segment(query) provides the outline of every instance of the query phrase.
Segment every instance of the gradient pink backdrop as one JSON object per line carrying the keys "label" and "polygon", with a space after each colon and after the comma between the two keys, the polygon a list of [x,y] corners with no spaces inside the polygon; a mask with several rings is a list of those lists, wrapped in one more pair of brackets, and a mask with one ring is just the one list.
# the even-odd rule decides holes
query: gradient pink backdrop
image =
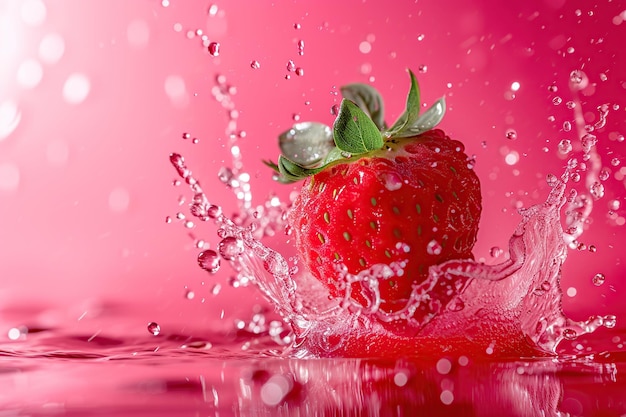
{"label": "gradient pink backdrop", "polygon": [[[519,219],[515,206],[543,202],[548,191],[544,176],[561,173],[566,161],[558,156],[557,143],[565,137],[577,142],[576,133],[562,131],[563,122],[574,118],[565,103],[574,97],[568,88],[570,71],[583,68],[592,86],[580,96],[589,122],[598,117],[596,107],[602,103],[619,104],[619,110],[610,110],[607,126],[598,131],[598,150],[611,175],[605,183],[608,194],[597,202],[590,229],[580,240],[597,246],[597,253],[571,251],[564,270],[563,288],[577,288],[577,296],[564,296],[564,308],[573,318],[582,319],[591,314],[626,314],[623,255],[624,229],[606,216],[612,199],[624,200],[624,168],[609,165],[610,158],[624,157],[625,111],[626,76],[622,42],[626,37],[626,7],[618,1],[542,0],[505,2],[481,0],[463,1],[215,1],[214,15],[209,12],[211,1],[80,1],[0,0],[0,337],[17,324],[15,315],[31,317],[26,324],[88,329],[103,307],[112,303],[124,306],[124,314],[107,323],[112,332],[117,326],[144,336],[146,322],[156,321],[169,332],[199,332],[226,310],[226,316],[249,315],[260,299],[252,289],[229,289],[227,269],[212,277],[197,267],[194,242],[178,221],[166,225],[165,218],[187,209],[177,204],[180,195],[190,196],[185,188],[171,186],[176,174],[167,161],[170,152],[181,152],[214,201],[230,212],[235,208],[234,196],[216,179],[219,167],[231,164],[225,134],[229,115],[210,95],[218,73],[238,89],[234,97],[239,114],[238,125],[247,135],[240,143],[259,205],[271,189],[286,197],[290,188],[275,185],[260,160],[277,157],[276,136],[294,123],[293,115],[332,124],[330,109],[340,99],[332,93],[349,81],[372,82],[386,97],[389,121],[401,111],[408,85],[405,68],[428,67],[418,75],[424,100],[430,103],[446,94],[449,110],[442,127],[452,136],[465,142],[468,153],[477,155],[477,171],[483,185],[484,209],[476,255],[491,263],[490,247],[505,247]],[[201,224],[190,232],[214,244],[218,241],[211,229]],[[210,56],[197,31],[220,44],[220,56]],[[599,271],[608,277],[604,285],[596,288],[590,280]],[[304,70],[302,77],[286,70],[289,59]],[[520,162],[507,166],[503,157],[514,150]],[[212,296],[209,290],[216,282],[224,286],[220,296]],[[184,131],[199,139],[198,145],[181,138]],[[507,129],[516,129],[517,140],[506,139]],[[197,294],[191,301],[184,297],[186,286]],[[298,55],[297,41],[304,40],[304,55]],[[623,207],[616,211],[619,223],[626,214]],[[521,83],[512,99],[511,84]],[[562,105],[553,105],[554,96],[562,97]]]}

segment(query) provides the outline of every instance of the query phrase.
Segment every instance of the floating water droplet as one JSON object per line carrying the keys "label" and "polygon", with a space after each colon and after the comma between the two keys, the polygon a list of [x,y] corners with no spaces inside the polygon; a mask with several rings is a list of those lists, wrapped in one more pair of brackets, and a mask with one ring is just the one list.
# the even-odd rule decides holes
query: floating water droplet
{"label": "floating water droplet", "polygon": [[184,295],[186,299],[190,300],[194,299],[195,295],[195,293],[191,290],[186,290]]}
{"label": "floating water droplet", "polygon": [[[569,80],[570,84],[570,88],[573,90],[581,90],[587,87],[588,83],[588,79],[585,73],[581,70],[576,70],[571,71]],[[569,47],[568,50],[569,53]],[[573,47],[572,50],[573,53]]]}
{"label": "floating water droplet", "polygon": [[566,105],[567,109],[571,110],[575,108],[576,107],[576,103],[573,101],[569,101],[565,103],[567,104]]}
{"label": "floating water droplet", "polygon": [[565,155],[571,152],[573,148],[570,140],[566,139],[564,139],[559,142],[558,147],[559,153]]}
{"label": "floating water droplet", "polygon": [[265,258],[263,263],[265,270],[275,276],[284,276],[288,274],[289,270],[288,264],[284,258],[278,252],[272,251]]}
{"label": "floating water droplet", "polygon": [[547,174],[546,179],[547,184],[551,187],[555,187],[558,183],[558,178],[556,175],[552,174]]}
{"label": "floating water droplet", "polygon": [[297,44],[298,50],[298,54],[300,55],[304,55],[304,48],[305,44],[303,40],[299,40]]}
{"label": "floating water droplet", "polygon": [[604,284],[605,280],[605,275],[602,273],[596,273],[592,279],[593,284],[596,286],[600,286]]}
{"label": "floating water droplet", "polygon": [[231,260],[235,259],[240,256],[243,252],[244,248],[242,241],[234,237],[229,237],[224,238],[218,245],[218,250],[220,254],[223,258],[227,260]]}
{"label": "floating water droplet", "polygon": [[305,75],[304,74],[304,69],[300,67],[297,67],[295,70],[296,75],[301,76]]}
{"label": "floating water droplet", "polygon": [[213,250],[207,249],[209,250],[202,251],[198,256],[197,260],[200,267],[205,270],[211,274],[215,274],[219,270],[221,261],[218,254]]}
{"label": "floating water droplet", "polygon": [[252,69],[256,69],[260,68],[260,64],[259,61],[255,60],[254,60],[252,61],[251,61],[250,65]]}
{"label": "floating water droplet", "polygon": [[502,255],[504,251],[499,247],[497,246],[495,246],[490,249],[490,256],[494,257],[494,258],[498,257]]}
{"label": "floating water droplet", "polygon": [[590,189],[590,193],[596,200],[602,198],[605,194],[605,189],[604,185],[597,181],[596,181],[591,185]]}
{"label": "floating water droplet", "polygon": [[550,85],[548,88],[549,91],[552,92],[556,92],[558,91],[558,87],[555,85]]}
{"label": "floating water droplet", "polygon": [[159,324],[155,322],[151,322],[147,324],[147,329],[149,332],[150,333],[155,336],[159,335],[161,331]]}
{"label": "floating water droplet", "polygon": [[505,134],[506,138],[510,140],[516,140],[517,138],[517,134],[516,130],[512,129],[507,129],[506,133]]}
{"label": "floating water droplet", "polygon": [[443,248],[442,247],[440,243],[433,239],[427,245],[427,253],[431,255],[437,255],[441,254]]}
{"label": "floating water droplet", "polygon": [[419,41],[422,41],[425,37],[425,35],[423,34],[419,34],[417,37],[418,42]]}
{"label": "floating water droplet", "polygon": [[562,102],[562,98],[558,96],[557,96],[552,99],[552,103],[556,106],[556,105],[560,105]]}
{"label": "floating water droplet", "polygon": [[566,133],[567,132],[571,131],[572,126],[571,123],[572,122],[566,121],[563,124],[563,129]]}
{"label": "floating water droplet", "polygon": [[220,44],[216,42],[211,42],[207,47],[209,54],[215,57],[219,56],[220,52]]}
{"label": "floating water droplet", "polygon": [[582,147],[585,154],[589,153],[592,147],[597,143],[597,139],[596,136],[590,133],[586,133],[581,139]]}
{"label": "floating water droplet", "polygon": [[421,73],[426,73],[428,69],[427,65],[423,65],[423,64],[418,67],[418,71]]}
{"label": "floating water droplet", "polygon": [[616,316],[614,315],[607,315],[603,317],[603,325],[607,328],[614,328],[616,325]]}

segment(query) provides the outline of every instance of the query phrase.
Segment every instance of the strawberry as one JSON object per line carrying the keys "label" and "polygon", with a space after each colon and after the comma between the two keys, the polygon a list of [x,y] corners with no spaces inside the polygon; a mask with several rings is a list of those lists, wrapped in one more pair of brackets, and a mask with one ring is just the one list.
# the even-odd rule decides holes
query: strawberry
{"label": "strawberry", "polygon": [[[342,88],[343,100],[332,129],[319,123],[299,123],[279,137],[282,153],[277,164],[268,162],[278,173],[278,179],[288,182],[304,179],[300,194],[294,202],[289,217],[297,250],[311,274],[328,288],[332,297],[349,299],[351,303],[376,312],[383,325],[401,335],[414,334],[439,311],[447,306],[464,287],[466,281],[440,282],[429,280],[429,267],[453,259],[470,259],[475,242],[481,210],[480,184],[462,143],[448,137],[442,130],[433,129],[443,117],[445,106],[443,98],[420,116],[419,86],[413,73],[409,71],[411,83],[405,111],[390,128],[383,121],[383,102],[376,90],[364,84],[353,84]],[[358,281],[347,284],[338,264],[353,277],[379,264],[395,264],[400,266],[393,275],[378,280],[377,289]]]}

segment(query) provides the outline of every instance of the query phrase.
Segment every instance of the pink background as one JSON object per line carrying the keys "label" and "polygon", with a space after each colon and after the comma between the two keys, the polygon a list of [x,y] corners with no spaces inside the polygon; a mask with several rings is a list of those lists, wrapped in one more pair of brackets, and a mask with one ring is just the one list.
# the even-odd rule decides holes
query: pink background
{"label": "pink background", "polygon": [[[560,174],[567,160],[558,155],[557,144],[565,137],[578,144],[576,133],[563,131],[563,123],[575,117],[565,104],[575,97],[568,87],[570,71],[581,68],[588,76],[590,86],[580,94],[588,123],[598,119],[597,105],[613,104],[605,127],[597,132],[599,153],[610,172],[605,197],[596,202],[590,228],[580,239],[598,251],[571,251],[564,269],[563,288],[576,288],[577,295],[564,297],[564,310],[576,320],[592,314],[626,314],[623,255],[624,235],[624,165],[611,166],[610,159],[624,157],[626,65],[622,51],[626,32],[626,10],[616,1],[533,0],[524,2],[470,1],[227,1],[213,3],[176,0],[100,1],[0,1],[0,339],[17,324],[11,313],[28,314],[28,325],[77,327],[90,326],[88,319],[112,303],[128,307],[128,313],[109,323],[144,335],[146,322],[155,321],[170,332],[192,332],[213,322],[225,308],[227,316],[250,315],[259,298],[252,289],[229,289],[227,267],[213,277],[196,267],[197,250],[189,232],[214,244],[218,241],[211,228],[201,225],[190,231],[176,221],[166,225],[165,218],[188,210],[177,199],[190,193],[183,187],[171,186],[176,175],[167,158],[172,151],[181,153],[212,198],[229,213],[236,207],[233,195],[216,178],[220,167],[230,165],[226,134],[228,114],[210,95],[218,73],[236,87],[237,127],[247,133],[240,143],[258,205],[272,189],[286,197],[290,188],[274,184],[260,160],[277,157],[276,136],[294,123],[294,117],[332,123],[330,108],[340,100],[333,93],[346,82],[372,82],[386,98],[389,122],[401,112],[408,85],[407,67],[418,73],[423,100],[429,103],[446,94],[449,110],[442,127],[477,157],[476,170],[483,184],[484,212],[475,256],[495,263],[489,248],[505,246],[520,218],[515,207],[542,202],[547,194],[546,174]],[[220,56],[209,55],[200,35],[220,44]],[[596,288],[590,279],[598,272],[606,274],[606,284]],[[286,70],[289,59],[304,70],[302,77]],[[609,203],[617,198],[622,206],[609,219]],[[505,164],[505,156],[516,151],[520,161],[512,165]],[[218,297],[210,294],[215,282],[224,287]],[[506,139],[507,129],[516,129],[517,140]],[[199,139],[199,144],[182,138],[184,131]],[[298,40],[304,40],[304,55],[298,55]],[[192,300],[184,298],[186,288],[196,292]],[[511,84],[521,84],[513,99]],[[556,96],[563,98],[560,106],[552,103]]]}

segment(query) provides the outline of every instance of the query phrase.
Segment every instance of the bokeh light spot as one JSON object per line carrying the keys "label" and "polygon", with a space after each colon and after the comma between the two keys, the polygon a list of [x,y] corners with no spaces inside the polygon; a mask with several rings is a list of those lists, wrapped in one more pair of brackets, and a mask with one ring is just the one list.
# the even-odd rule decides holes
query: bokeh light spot
{"label": "bokeh light spot", "polygon": [[17,81],[22,87],[27,88],[33,88],[37,86],[40,82],[43,76],[43,69],[40,63],[33,59],[29,59],[22,62],[19,67],[17,73]]}
{"label": "bokeh light spot", "polygon": [[86,75],[79,73],[74,73],[69,76],[65,83],[63,87],[63,96],[66,102],[73,104],[78,104],[84,101],[90,92],[91,86],[89,79]]}
{"label": "bokeh light spot", "polygon": [[148,25],[145,21],[140,19],[136,19],[131,22],[128,26],[127,31],[127,38],[130,46],[137,48],[142,48],[146,47],[149,41],[150,35],[150,30]]}
{"label": "bokeh light spot", "polygon": [[130,197],[129,193],[125,188],[121,187],[117,187],[110,192],[109,197],[109,207],[111,211],[119,213],[127,211],[130,201]]}
{"label": "bokeh light spot", "polygon": [[21,119],[21,113],[18,108],[17,104],[14,101],[8,100],[0,103],[0,141],[8,137],[16,128],[18,126]]}
{"label": "bokeh light spot", "polygon": [[63,55],[65,50],[65,43],[63,37],[56,33],[50,33],[45,36],[42,40],[39,46],[39,57],[42,61],[46,63],[53,64],[59,61]]}
{"label": "bokeh light spot", "polygon": [[22,4],[20,12],[23,22],[29,25],[33,26],[37,26],[43,23],[46,17],[47,12],[45,4],[40,0],[25,0]]}
{"label": "bokeh light spot", "polygon": [[20,172],[18,167],[14,164],[10,162],[0,163],[0,191],[13,191],[17,189],[19,185],[20,179]]}

